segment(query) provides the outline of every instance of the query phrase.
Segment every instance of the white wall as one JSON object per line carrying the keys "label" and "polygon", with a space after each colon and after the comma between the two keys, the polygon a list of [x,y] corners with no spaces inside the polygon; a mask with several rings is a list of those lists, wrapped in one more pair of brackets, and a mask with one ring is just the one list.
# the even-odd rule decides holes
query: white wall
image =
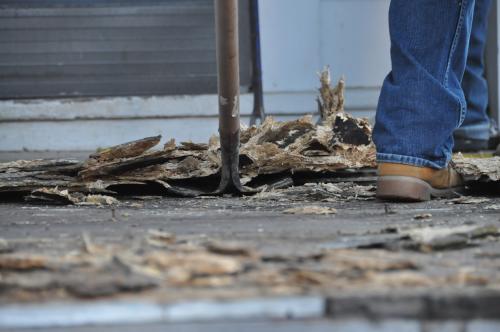
{"label": "white wall", "polygon": [[[318,82],[316,73],[326,65],[330,65],[334,78],[344,74],[347,84],[347,110],[357,115],[373,117],[382,82],[390,68],[390,46],[388,26],[388,15],[390,0],[260,0],[264,85],[266,95],[266,107],[269,113],[291,112],[298,113],[315,111],[314,99]],[[488,41],[487,68],[490,87],[490,113],[500,124],[500,49],[499,45],[500,29],[500,5],[494,0],[490,21],[490,33]]]}
{"label": "white wall", "polygon": [[[347,107],[352,111],[371,111],[375,109],[381,84],[390,68],[390,46],[388,28],[388,14],[389,0],[265,0],[260,2],[264,87],[266,94],[266,107],[270,113],[287,111],[300,112],[310,112],[315,110],[314,100],[318,83],[317,73],[326,65],[330,65],[334,77],[345,76],[347,83]],[[291,94],[295,96],[289,103],[285,102]]]}

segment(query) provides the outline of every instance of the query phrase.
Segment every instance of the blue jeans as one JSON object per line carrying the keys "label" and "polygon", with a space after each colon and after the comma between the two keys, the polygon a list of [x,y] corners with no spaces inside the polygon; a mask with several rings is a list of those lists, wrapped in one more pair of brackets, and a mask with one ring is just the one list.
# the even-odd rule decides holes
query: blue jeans
{"label": "blue jeans", "polygon": [[462,86],[466,99],[468,108],[465,119],[461,127],[455,131],[455,137],[467,138],[468,139],[487,140],[490,138],[490,119],[487,114],[488,100],[488,88],[486,79],[484,78],[485,72],[485,61],[484,63],[489,9],[491,6],[491,0],[476,0],[475,5],[473,22],[466,68],[462,82]]}
{"label": "blue jeans", "polygon": [[452,155],[453,142],[453,132],[458,128],[479,128],[478,132],[489,135],[489,122],[486,111],[488,101],[486,82],[483,77],[484,71],[483,55],[486,36],[486,19],[491,0],[391,0],[389,19],[390,26],[392,70],[385,79],[379,101],[374,132],[374,140],[377,147],[377,161],[382,162],[399,163],[440,169],[447,167]]}

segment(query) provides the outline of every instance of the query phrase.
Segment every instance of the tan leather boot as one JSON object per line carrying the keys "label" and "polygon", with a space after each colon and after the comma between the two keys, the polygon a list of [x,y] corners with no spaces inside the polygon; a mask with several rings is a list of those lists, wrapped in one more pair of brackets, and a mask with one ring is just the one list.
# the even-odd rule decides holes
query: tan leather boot
{"label": "tan leather boot", "polygon": [[434,197],[450,198],[457,197],[464,189],[464,182],[461,176],[450,166],[446,169],[438,170],[426,167],[419,167],[401,164],[389,163],[380,163],[378,169],[377,194],[377,198],[390,201],[407,201],[412,202],[427,201]]}

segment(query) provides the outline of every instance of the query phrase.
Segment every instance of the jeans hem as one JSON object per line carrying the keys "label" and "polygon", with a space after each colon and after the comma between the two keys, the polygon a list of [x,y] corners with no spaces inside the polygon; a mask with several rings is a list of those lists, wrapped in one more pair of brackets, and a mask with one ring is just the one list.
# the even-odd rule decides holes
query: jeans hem
{"label": "jeans hem", "polygon": [[448,162],[447,160],[439,161],[435,162],[418,157],[383,153],[377,153],[377,162],[382,163],[392,163],[403,164],[420,167],[430,167],[436,169],[442,169],[447,167]]}

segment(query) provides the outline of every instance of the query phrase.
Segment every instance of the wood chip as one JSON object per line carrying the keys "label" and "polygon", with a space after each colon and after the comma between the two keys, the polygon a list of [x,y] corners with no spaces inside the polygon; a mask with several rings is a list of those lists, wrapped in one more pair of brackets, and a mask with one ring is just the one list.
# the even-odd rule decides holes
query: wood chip
{"label": "wood chip", "polygon": [[480,198],[463,196],[449,201],[455,204],[478,204],[487,203],[491,201],[491,199],[485,198]]}
{"label": "wood chip", "polygon": [[124,158],[129,158],[138,156],[155,146],[160,142],[162,136],[156,136],[154,137],[149,137],[119,145],[104,149],[90,156],[90,159],[101,162]]}
{"label": "wood chip", "polygon": [[291,208],[283,211],[283,213],[287,214],[302,215],[330,215],[335,214],[338,212],[336,209],[328,207],[316,206],[307,206],[303,207]]}
{"label": "wood chip", "polygon": [[191,278],[199,276],[212,276],[234,274],[242,271],[243,266],[239,260],[231,257],[212,254],[205,252],[181,253],[151,252],[145,256],[145,263],[160,269],[174,269],[176,274],[181,274]]}
{"label": "wood chip", "polygon": [[46,258],[42,256],[23,254],[4,254],[0,256],[0,270],[23,270],[44,269],[48,267],[48,262]]}
{"label": "wood chip", "polygon": [[235,256],[252,257],[256,256],[255,250],[242,245],[243,244],[232,242],[212,241],[206,244],[207,250],[213,253],[221,255]]}
{"label": "wood chip", "polygon": [[148,233],[147,239],[148,244],[159,247],[163,247],[171,245],[176,243],[176,236],[173,234],[157,230],[149,230]]}
{"label": "wood chip", "polygon": [[478,239],[490,236],[499,236],[499,228],[493,225],[489,226],[485,226],[463,225],[465,226],[443,227],[427,227],[407,230],[400,232],[404,237],[408,237],[415,242],[416,246],[415,248],[423,251],[442,250],[463,247],[468,245],[472,239]]}
{"label": "wood chip", "polygon": [[370,283],[374,284],[374,286],[391,288],[396,287],[400,288],[417,287],[430,287],[435,286],[440,284],[439,280],[432,278],[421,273],[409,271],[396,271],[398,272],[384,273],[373,273],[369,274],[367,278]]}
{"label": "wood chip", "polygon": [[120,202],[115,198],[110,196],[100,195],[89,195],[84,198],[83,202],[80,203],[80,205],[95,205],[100,206],[105,205],[109,206],[116,205],[120,205]]}
{"label": "wood chip", "polygon": [[26,197],[26,201],[34,203],[44,204],[65,205],[71,205],[79,202],[78,198],[69,194],[68,190],[60,190],[56,187],[57,188],[42,188],[34,190],[30,195]]}
{"label": "wood chip", "polygon": [[328,251],[322,261],[326,264],[331,264],[335,267],[343,270],[348,269],[353,269],[365,271],[385,271],[408,270],[416,270],[420,268],[415,262],[401,255],[380,250],[361,251],[359,250],[346,249],[342,250],[338,250]]}
{"label": "wood chip", "polygon": [[432,219],[432,214],[428,213],[424,213],[426,214],[421,214],[414,216],[413,220],[428,220]]}

